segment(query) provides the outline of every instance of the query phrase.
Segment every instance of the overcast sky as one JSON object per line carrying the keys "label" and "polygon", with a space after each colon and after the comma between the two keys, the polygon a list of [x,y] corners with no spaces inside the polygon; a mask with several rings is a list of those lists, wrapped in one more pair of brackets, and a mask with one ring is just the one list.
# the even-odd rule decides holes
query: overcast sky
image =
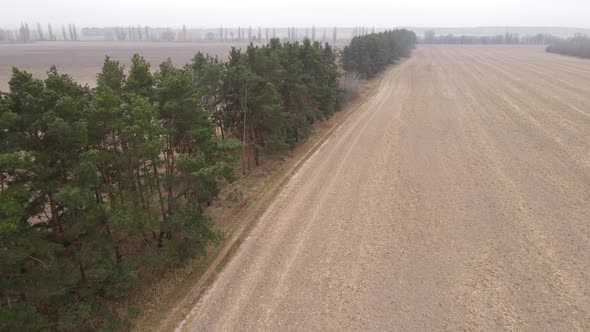
{"label": "overcast sky", "polygon": [[0,26],[17,26],[22,21],[62,24],[73,23],[82,26],[144,25],[178,27],[185,23],[188,27],[247,26],[351,26],[358,25],[382,27],[407,26],[463,27],[468,26],[561,26],[590,28],[590,0],[388,0],[230,0],[4,0],[0,0]]}

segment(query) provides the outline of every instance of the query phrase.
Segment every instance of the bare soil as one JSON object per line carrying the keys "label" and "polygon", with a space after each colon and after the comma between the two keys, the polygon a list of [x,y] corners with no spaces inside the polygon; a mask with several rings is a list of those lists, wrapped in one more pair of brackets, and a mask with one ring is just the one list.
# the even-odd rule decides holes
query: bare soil
{"label": "bare soil", "polygon": [[[227,58],[232,47],[245,49],[249,43],[196,42],[128,42],[90,41],[68,42],[58,41],[56,42],[38,42],[30,44],[0,44],[0,91],[7,91],[13,67],[31,72],[37,78],[44,79],[51,66],[56,66],[58,71],[69,75],[82,85],[87,84],[92,87],[96,84],[96,75],[101,69],[106,55],[119,61],[128,68],[133,54],[138,53],[151,63],[153,71],[157,69],[160,64],[170,58],[175,65],[181,66],[189,62],[198,51],[218,57],[223,60]],[[344,47],[340,41],[336,46]]]}
{"label": "bare soil", "polygon": [[[274,158],[262,158],[261,166],[252,168],[252,172],[233,183],[224,187],[217,200],[204,212],[213,219],[215,229],[225,235],[222,242],[209,248],[205,257],[195,259],[182,268],[175,268],[164,275],[160,274],[156,278],[150,277],[151,283],[143,284],[132,302],[142,307],[142,313],[133,329],[138,331],[151,330],[161,331],[170,330],[190,312],[203,292],[216,277],[238,248],[256,222],[274,200],[283,187],[298,170],[330,136],[376,93],[383,74],[374,79],[360,83],[358,96],[346,102],[342,110],[333,115],[330,119],[314,123],[313,132],[305,141],[300,142],[292,151],[278,159]],[[236,174],[241,174],[241,169],[236,169]]]}
{"label": "bare soil", "polygon": [[[0,91],[7,91],[11,73],[13,67],[31,72],[38,78],[44,78],[50,67],[55,65],[60,72],[67,73],[80,83],[94,86],[97,74],[100,70],[106,55],[113,59],[118,60],[128,68],[132,54],[138,53],[148,60],[154,69],[169,58],[178,66],[187,64],[198,51],[225,59],[228,55],[232,45],[225,43],[192,43],[170,42],[114,42],[92,41],[82,41],[78,42],[38,42],[31,44],[0,44]],[[234,44],[239,48],[248,44]]]}
{"label": "bare soil", "polygon": [[341,127],[303,164],[264,213],[224,269],[177,328],[187,330],[590,330],[590,103],[590,61],[544,53],[542,47],[514,46],[420,46],[411,59],[389,70],[375,96],[353,113]]}

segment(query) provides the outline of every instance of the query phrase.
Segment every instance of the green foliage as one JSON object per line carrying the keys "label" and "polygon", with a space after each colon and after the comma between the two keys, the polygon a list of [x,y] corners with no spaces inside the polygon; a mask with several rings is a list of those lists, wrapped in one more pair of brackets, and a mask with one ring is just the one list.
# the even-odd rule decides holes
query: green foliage
{"label": "green foliage", "polygon": [[[118,62],[106,58],[95,89],[84,88],[52,67],[45,80],[34,79],[30,74],[14,69],[9,92],[0,98],[0,283],[0,316],[3,330],[84,330],[124,328],[127,318],[107,303],[125,296],[135,289],[142,270],[148,263],[153,269],[180,263],[203,253],[208,242],[219,237],[211,228],[211,221],[202,215],[202,205],[217,196],[220,180],[234,180],[233,167],[237,145],[235,141],[218,139],[208,113],[198,101],[198,89],[194,88],[186,70],[176,68],[169,62],[164,63],[156,74],[152,75],[149,64],[136,54],[127,77]],[[130,317],[138,315],[131,309]]]}
{"label": "green foliage", "polygon": [[[239,138],[255,151],[256,162],[258,163],[259,149],[271,154],[278,153],[294,146],[296,142],[308,136],[311,132],[311,126],[316,120],[328,118],[338,109],[342,95],[338,82],[339,76],[335,60],[336,55],[331,46],[305,40],[303,43],[282,43],[277,39],[272,39],[268,45],[260,46],[249,45],[245,53],[233,49],[226,66],[221,98],[225,116],[223,130],[232,136]],[[244,120],[246,120],[245,137],[243,130]]]}
{"label": "green foliage", "polygon": [[[133,292],[146,269],[157,271],[204,254],[209,243],[218,241],[222,236],[212,231],[212,221],[202,212],[219,194],[222,183],[236,180],[235,165],[242,157],[238,152],[245,148],[248,160],[253,152],[257,164],[261,153],[279,154],[309,135],[315,121],[328,118],[338,110],[341,97],[336,55],[331,46],[315,42],[285,43],[273,38],[266,46],[250,46],[243,52],[233,49],[227,62],[199,53],[185,67],[175,67],[169,59],[152,72],[149,63],[139,55],[134,55],[127,75],[119,62],[106,57],[94,89],[82,86],[52,67],[44,80],[34,79],[30,73],[13,69],[9,92],[0,96],[0,323],[1,330],[107,330],[126,329],[139,312],[136,308],[122,308],[113,304]],[[381,65],[393,56],[389,50]]]}
{"label": "green foliage", "polygon": [[395,62],[401,57],[405,57],[409,56],[416,43],[417,39],[415,33],[404,29],[401,29],[363,35],[355,37],[351,40],[350,45],[346,46],[342,53],[343,66],[346,71],[355,72],[369,78],[384,70],[386,66]]}

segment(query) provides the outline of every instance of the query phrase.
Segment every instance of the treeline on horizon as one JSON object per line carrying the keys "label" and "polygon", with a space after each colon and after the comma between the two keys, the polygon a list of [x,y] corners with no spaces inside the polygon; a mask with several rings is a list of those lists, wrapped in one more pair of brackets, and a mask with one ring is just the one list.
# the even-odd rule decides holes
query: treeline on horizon
{"label": "treeline on horizon", "polygon": [[419,41],[420,44],[450,44],[473,45],[481,45],[520,44],[549,44],[561,39],[550,34],[539,34],[523,36],[513,33],[500,34],[491,36],[453,35],[454,34],[439,35],[438,36],[434,30],[427,30]]}
{"label": "treeline on horizon", "polygon": [[584,58],[590,59],[590,38],[584,35],[580,35],[573,38],[567,39],[557,40],[547,47],[547,52],[554,53]]}
{"label": "treeline on horizon", "polygon": [[47,29],[43,29],[40,23],[36,23],[36,29],[31,29],[28,23],[21,23],[20,27],[16,30],[4,29],[0,29],[0,42],[13,42],[28,43],[36,41],[56,41],[60,40],[65,41],[79,41],[78,30],[74,24],[62,25],[61,28],[61,32],[54,30],[51,24],[47,24]]}
{"label": "treeline on horizon", "polygon": [[590,58],[590,38],[586,35],[582,34],[578,34],[571,38],[561,38],[548,34],[540,34],[521,37],[517,34],[506,33],[505,35],[487,36],[456,36],[452,34],[444,35],[436,35],[435,30],[426,30],[423,37],[418,42],[422,44],[445,44],[476,45],[525,44],[547,45],[546,52],[555,53],[584,58]]}
{"label": "treeline on horizon", "polygon": [[309,39],[313,42],[318,41],[336,43],[340,41],[347,41],[354,37],[375,33],[375,29],[361,26],[347,28],[343,27],[317,27],[313,25],[309,27],[258,27],[247,26],[208,28],[187,28],[185,24],[180,28],[158,27],[135,25],[111,27],[84,27],[79,29],[73,24],[57,26],[58,31],[54,31],[54,26],[50,23],[45,26],[38,22],[34,25],[22,22],[19,29],[8,29],[0,28],[0,42],[31,43],[41,41],[68,41],[91,40],[118,41],[149,42],[185,42],[206,41],[250,43],[268,43],[271,39],[278,38],[284,41],[294,42]]}
{"label": "treeline on horizon", "polygon": [[[336,52],[331,46],[309,41],[286,43],[274,39],[265,46],[250,46],[244,51],[232,49],[226,62],[198,52],[186,66],[177,67],[169,60],[160,64],[155,73],[141,56],[134,54],[128,71],[117,61],[106,58],[94,88],[84,87],[52,67],[43,81],[22,70],[13,69],[8,92],[0,95],[0,330],[126,330],[141,309],[128,304],[126,298],[135,291],[146,274],[155,275],[204,254],[207,247],[223,239],[212,229],[213,221],[204,215],[204,210],[216,197],[224,184],[235,180],[241,158],[241,171],[245,173],[265,155],[279,155],[293,147],[312,132],[314,122],[328,118],[339,110],[343,94]],[[365,58],[370,52],[357,59],[363,64],[381,59]],[[402,37],[407,33],[389,33],[387,38]],[[389,40],[388,48],[406,42]],[[391,54],[408,55],[407,50],[400,49]],[[369,33],[361,38],[374,39]]]}

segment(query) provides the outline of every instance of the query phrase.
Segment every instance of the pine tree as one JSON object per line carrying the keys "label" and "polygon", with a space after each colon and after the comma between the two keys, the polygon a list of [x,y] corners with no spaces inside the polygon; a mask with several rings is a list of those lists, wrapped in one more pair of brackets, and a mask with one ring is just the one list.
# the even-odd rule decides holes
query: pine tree
{"label": "pine tree", "polygon": [[126,93],[133,93],[151,100],[154,98],[153,92],[154,82],[154,78],[150,70],[150,64],[142,57],[138,54],[134,54],[131,60],[131,65],[127,79],[125,83],[125,89]]}
{"label": "pine tree", "polygon": [[[81,86],[52,67],[45,80],[34,79],[31,74],[14,69],[7,94],[0,94],[0,291],[0,325],[3,330],[128,330],[130,317],[121,299],[133,293],[145,270],[160,271],[203,254],[209,244],[220,236],[213,231],[212,222],[203,212],[219,192],[221,183],[234,180],[233,170],[241,155],[244,174],[264,156],[281,153],[309,135],[314,121],[330,117],[337,110],[340,96],[335,52],[331,46],[309,41],[283,43],[273,37],[268,45],[250,46],[243,52],[233,48],[226,62],[198,52],[185,67],[176,68],[169,59],[152,74],[150,63],[136,53],[127,72],[119,62],[106,57],[94,89]],[[404,44],[401,33],[376,38],[385,42],[392,38]],[[295,28],[288,28],[289,36],[296,38]],[[26,27],[23,23],[21,33],[26,38]]]}
{"label": "pine tree", "polygon": [[[214,131],[206,111],[195,107],[196,93],[192,88],[190,76],[187,71],[175,68],[169,60],[161,64],[157,73],[154,94],[159,106],[159,120],[162,125],[165,146],[162,152],[164,169],[163,185],[166,198],[166,214],[161,223],[158,239],[158,247],[164,247],[164,240],[170,240],[174,235],[178,236],[175,246],[176,252],[175,260],[203,253],[204,247],[200,244],[203,240],[213,237],[209,220],[201,213],[203,204],[207,204],[218,193],[217,180],[222,178],[231,179],[231,163],[234,159],[214,158],[212,154],[227,156],[225,153],[221,154],[214,148],[226,148],[214,142]],[[229,146],[231,150],[236,146]]]}
{"label": "pine tree", "polygon": [[346,71],[357,73],[366,77],[372,77],[383,69],[388,65],[396,61],[401,57],[405,57],[409,55],[415,44],[417,39],[415,33],[402,29],[355,37],[351,40],[350,44],[343,49],[342,54],[343,67]]}

